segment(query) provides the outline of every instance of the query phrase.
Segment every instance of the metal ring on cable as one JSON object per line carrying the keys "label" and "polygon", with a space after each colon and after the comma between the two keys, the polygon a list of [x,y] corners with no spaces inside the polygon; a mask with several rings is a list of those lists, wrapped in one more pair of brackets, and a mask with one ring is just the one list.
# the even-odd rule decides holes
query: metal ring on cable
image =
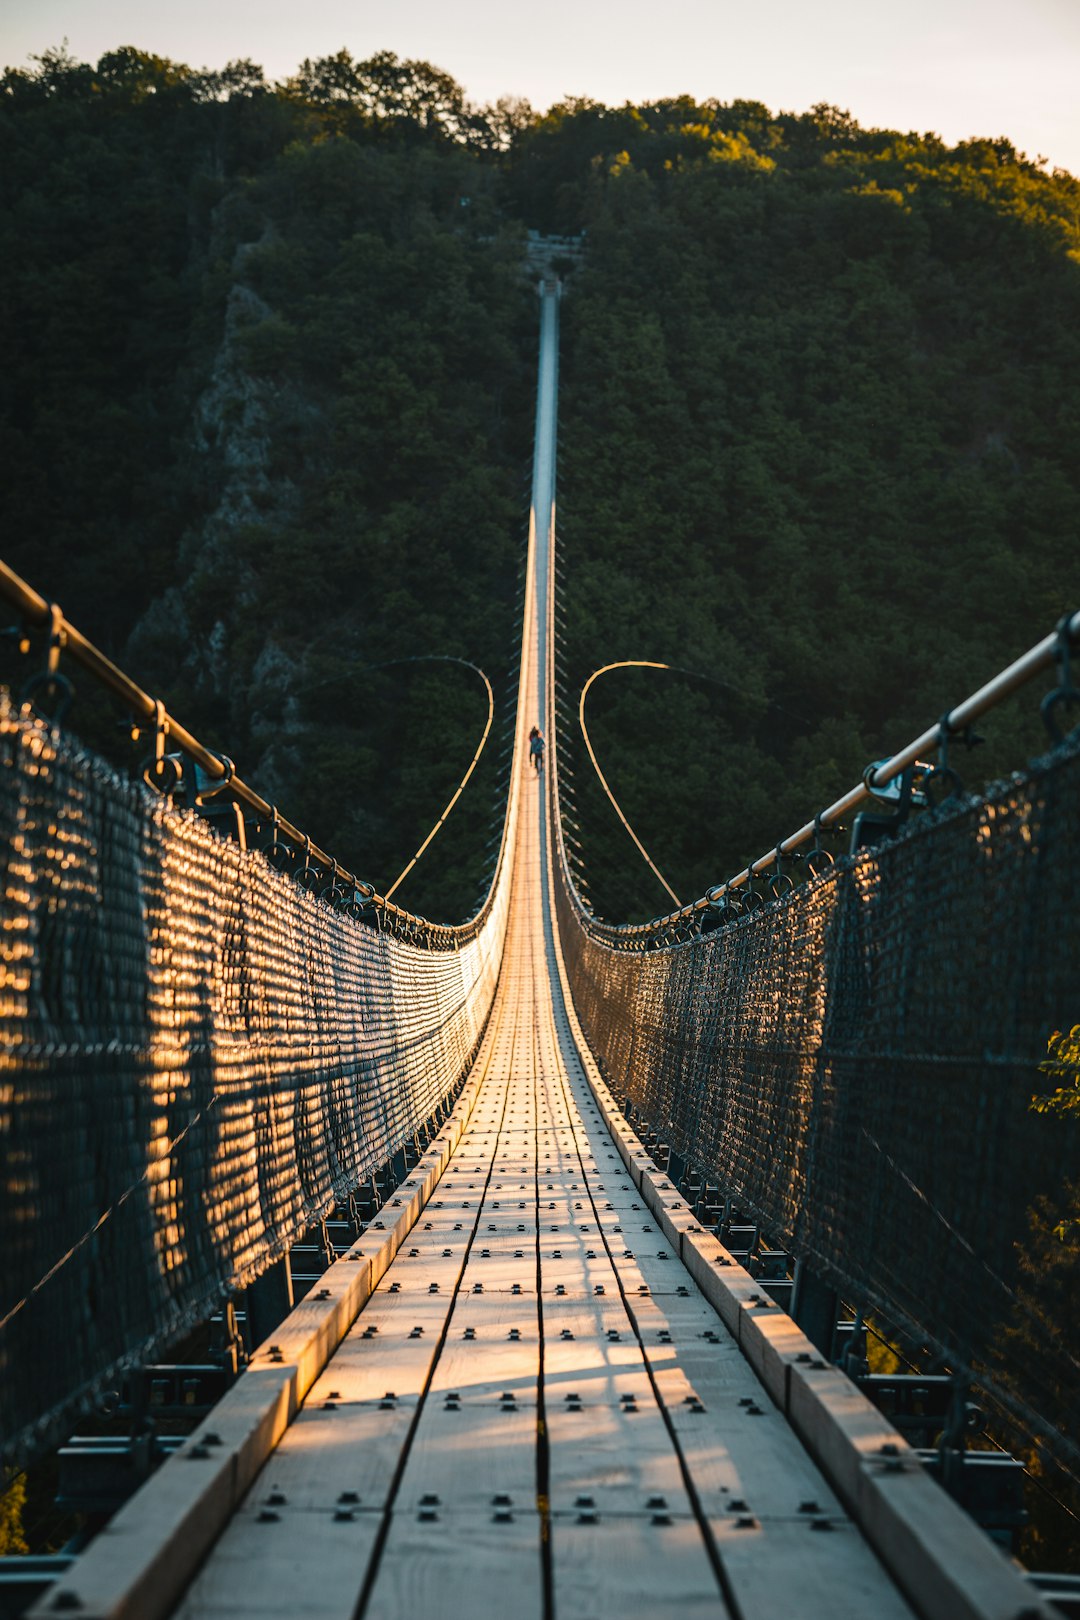
{"label": "metal ring on cable", "polygon": [[711,902],[712,909],[716,914],[722,927],[741,919],[744,911],[735,891],[728,891],[723,893],[718,901]]}
{"label": "metal ring on cable", "polygon": [[1071,670],[1071,641],[1068,630],[1075,613],[1070,612],[1062,616],[1056,627],[1054,656],[1059,672],[1059,685],[1042,699],[1040,711],[1052,744],[1059,745],[1067,739],[1058,723],[1057,710],[1080,707],[1080,689],[1073,681]]}
{"label": "metal ring on cable", "polygon": [[722,884],[713,886],[706,894],[711,909],[724,924],[737,920],[744,912],[737,896],[737,891],[730,890],[726,885]]}
{"label": "metal ring on cable", "polygon": [[295,851],[280,835],[280,815],[275,805],[271,809],[269,840],[262,845],[262,852],[269,863],[277,870],[284,872],[295,862]]}
{"label": "metal ring on cable", "polygon": [[351,890],[341,881],[335,868],[332,873],[330,882],[318,891],[318,898],[335,909],[340,910],[345,900],[351,896]]}
{"label": "metal ring on cable", "polygon": [[74,698],[74,688],[70,680],[59,671],[60,655],[65,642],[63,613],[55,602],[49,602],[50,625],[46,647],[45,668],[25,681],[20,699],[24,706],[35,707],[44,699],[57,699],[53,715],[47,715],[39,709],[39,717],[52,726],[60,726],[69,712]]}
{"label": "metal ring on cable", "polygon": [[783,869],[784,856],[780,846],[776,846],[773,856],[775,871],[767,881],[773,899],[778,899],[795,888],[795,879]]}
{"label": "metal ring on cable", "polygon": [[354,914],[369,927],[381,929],[381,908],[375,904],[375,891],[372,885],[358,881],[354,889]]}
{"label": "metal ring on cable", "polygon": [[183,780],[183,762],[180,754],[166,754],[165,742],[170,730],[169,718],[163,700],[157,699],[155,703],[154,726],[154,752],[144,760],[141,772],[142,779],[147,786],[167,796],[178,790]]}
{"label": "metal ring on cable", "polygon": [[[958,734],[951,724],[951,713],[947,710],[939,720],[938,762],[922,776],[921,788],[932,809],[963,792],[963,782],[959,773],[948,764],[949,740]],[[947,784],[945,792],[938,799],[936,787],[938,783]]]}
{"label": "metal ring on cable", "polygon": [[822,812],[818,812],[814,819],[814,846],[805,857],[805,861],[808,872],[814,877],[819,876],[835,864],[835,859],[832,853],[823,847],[821,841],[822,827],[821,818]]}
{"label": "metal ring on cable", "polygon": [[[63,673],[41,671],[27,679],[22,688],[21,701],[24,706],[35,708],[40,719],[45,719],[51,726],[60,726],[67,717],[74,699],[74,685]],[[46,715],[39,706],[42,700],[56,699],[55,709],[51,715]]]}
{"label": "metal ring on cable", "polygon": [[309,892],[314,893],[320,880],[320,874],[318,866],[311,858],[310,850],[311,846],[310,836],[305,834],[304,845],[304,858],[302,863],[295,868],[292,874],[293,880]]}

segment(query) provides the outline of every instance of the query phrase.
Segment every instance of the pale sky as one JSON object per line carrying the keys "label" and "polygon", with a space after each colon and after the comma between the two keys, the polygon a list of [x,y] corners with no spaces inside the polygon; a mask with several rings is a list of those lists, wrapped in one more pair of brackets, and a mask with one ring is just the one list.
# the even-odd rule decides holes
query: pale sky
{"label": "pale sky", "polygon": [[653,0],[393,0],[109,0],[0,0],[0,61],[24,66],[29,55],[67,39],[74,56],[90,62],[124,43],[198,66],[219,67],[232,58],[251,57],[274,79],[288,75],[305,56],[328,55],[345,45],[358,58],[383,49],[433,62],[453,75],[475,102],[522,94],[540,110],[568,95],[584,95],[612,104],[687,93],[699,99],[757,99],[775,110],[801,111],[822,100],[849,110],[863,125],[936,132],[952,143],[972,136],[1007,136],[1020,150],[1080,175],[1080,0]]}

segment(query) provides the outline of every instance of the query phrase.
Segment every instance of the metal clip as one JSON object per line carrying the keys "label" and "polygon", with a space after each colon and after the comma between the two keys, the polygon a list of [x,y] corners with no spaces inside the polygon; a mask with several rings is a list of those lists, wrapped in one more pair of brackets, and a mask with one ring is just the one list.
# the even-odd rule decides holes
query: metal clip
{"label": "metal clip", "polygon": [[[43,700],[56,699],[56,707],[51,717],[43,715],[54,726],[61,725],[69,712],[74,696],[73,684],[60,671],[60,656],[67,639],[62,611],[56,603],[50,602],[48,606],[50,620],[44,669],[27,680],[23,688],[21,699],[23,706],[37,708]],[[20,640],[20,650],[24,643]]]}
{"label": "metal clip", "polygon": [[1066,740],[1057,719],[1058,709],[1080,707],[1080,689],[1073,681],[1071,670],[1071,647],[1069,629],[1075,614],[1071,612],[1063,615],[1055,628],[1054,658],[1058,668],[1059,686],[1044,696],[1040,706],[1040,711],[1052,742],[1057,746]]}
{"label": "metal clip", "polygon": [[233,760],[225,754],[214,754],[224,768],[224,776],[219,780],[212,779],[200,767],[196,766],[193,775],[194,786],[197,798],[200,803],[206,803],[227,790],[236,774]]}
{"label": "metal clip", "polygon": [[269,835],[262,845],[262,852],[271,866],[280,871],[284,871],[291,866],[295,858],[295,853],[291,846],[281,837],[279,813],[276,806],[272,806],[271,813]]}
{"label": "metal clip", "polygon": [[901,795],[901,785],[898,775],[881,785],[875,785],[874,778],[877,772],[885,762],[883,759],[869,762],[863,771],[862,782],[865,789],[872,799],[879,804],[893,809]]}
{"label": "metal clip", "polygon": [[822,846],[821,838],[823,830],[821,820],[822,812],[818,812],[814,819],[814,842],[813,847],[806,857],[806,867],[811,876],[816,876],[827,870],[834,865],[834,855]]}
{"label": "metal clip", "polygon": [[[773,861],[776,869],[768,880],[768,886],[774,899],[778,899],[795,887],[795,880],[790,873],[785,871],[783,864],[785,857],[779,844],[774,850]],[[798,859],[798,855],[791,855],[789,859]]]}
{"label": "metal clip", "polygon": [[[922,776],[920,787],[931,808],[935,808],[949,798],[960,794],[963,790],[963,782],[957,771],[948,764],[950,738],[962,736],[967,738],[969,733],[957,731],[952,724],[950,711],[946,711],[940,718],[938,724],[939,738],[936,764]],[[946,790],[938,799],[936,785],[940,782],[948,783]]]}
{"label": "metal clip", "polygon": [[739,891],[739,896],[745,913],[756,911],[767,903],[767,898],[756,886],[759,874],[751,869],[746,882]]}
{"label": "metal clip", "polygon": [[144,760],[142,768],[142,779],[147,786],[166,795],[173,793],[181,786],[183,778],[183,762],[180,754],[167,754],[165,745],[170,729],[169,716],[161,699],[155,701],[154,730],[154,752]]}
{"label": "metal clip", "polygon": [[337,910],[343,909],[347,901],[351,900],[353,892],[349,887],[342,882],[336,868],[332,870],[330,882],[321,888],[318,892],[318,898]]}
{"label": "metal clip", "polygon": [[295,868],[292,875],[295,881],[310,892],[315,892],[320,882],[320,875],[318,866],[311,858],[311,843],[309,834],[304,837],[304,858],[302,863]]}

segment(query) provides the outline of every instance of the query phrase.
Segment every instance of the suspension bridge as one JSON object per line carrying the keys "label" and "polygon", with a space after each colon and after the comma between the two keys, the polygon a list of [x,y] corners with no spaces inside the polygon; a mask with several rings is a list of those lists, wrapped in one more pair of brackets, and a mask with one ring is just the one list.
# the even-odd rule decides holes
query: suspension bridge
{"label": "suspension bridge", "polygon": [[[600,1620],[609,1615],[1020,1620],[1080,1612],[1075,1580],[1027,1574],[1010,1556],[1020,1466],[1007,1451],[967,1446],[969,1377],[1067,1469],[1077,1460],[1058,1394],[1061,1353],[1005,1261],[1031,1199],[1069,1173],[1071,1148],[1026,1109],[1047,1014],[1075,995],[1078,746],[1070,739],[980,798],[956,794],[901,829],[917,795],[914,764],[1039,669],[1059,668],[1051,722],[1075,699],[1067,663],[1080,614],[776,850],[699,901],[639,929],[599,923],[581,898],[566,851],[557,747],[537,775],[526,757],[533,722],[555,743],[555,484],[559,287],[544,280],[533,484],[513,765],[495,877],[478,915],[460,928],[431,926],[341,869],[88,645],[54,608],[17,580],[4,588],[50,643],[38,694],[63,699],[61,657],[77,656],[123,695],[153,739],[146,787],[123,781],[25,706],[0,713],[4,742],[5,1182],[0,1220],[7,1259],[0,1339],[5,1456],[15,1464],[60,1440],[60,1494],[91,1517],[83,1545],[53,1559],[0,1561],[4,1612],[114,1618],[294,1615],[374,1620],[414,1613]],[[871,1375],[865,1339],[874,1312],[944,1353],[937,1370]],[[852,814],[893,818],[895,837],[832,863],[821,834]],[[212,1317],[213,1338],[201,1365],[154,1362],[154,1355]],[[71,1438],[78,1417],[111,1400],[130,1430]],[[1037,1326],[995,1361],[990,1342],[1017,1319]],[[792,856],[812,845],[798,886]]]}

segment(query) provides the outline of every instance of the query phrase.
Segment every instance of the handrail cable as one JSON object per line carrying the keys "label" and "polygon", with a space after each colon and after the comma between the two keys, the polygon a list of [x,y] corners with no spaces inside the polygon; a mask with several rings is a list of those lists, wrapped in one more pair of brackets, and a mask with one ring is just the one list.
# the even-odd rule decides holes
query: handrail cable
{"label": "handrail cable", "polygon": [[201,743],[193,734],[117,666],[64,616],[57,606],[39,593],[0,559],[0,594],[18,610],[24,622],[35,627],[50,626],[54,650],[66,653],[125,704],[137,718],[164,732],[209,778],[227,787],[230,796],[255,814],[259,820],[271,822],[284,839],[301,847],[308,859],[327,869],[333,879],[353,888],[369,904],[385,913],[398,924],[426,926],[442,935],[459,939],[472,936],[482,921],[494,891],[497,871],[485,902],[476,916],[461,924],[435,924],[396,905],[388,896],[380,896],[371,884],[360,879],[312,841],[235,773],[230,763]]}
{"label": "handrail cable", "polygon": [[590,916],[587,925],[592,929],[601,928],[608,939],[639,939],[684,921],[715,904],[776,862],[778,856],[789,854],[864,805],[920,757],[939,748],[942,742],[965,731],[970,725],[1055,662],[1063,644],[1080,641],[1080,610],[1064,616],[1057,627],[917,737],[866,775],[865,779],[788,837],[725,882],[712,886],[702,897],[676,911],[642,924],[600,925]]}
{"label": "handrail cable", "polygon": [[591,762],[602,787],[625,829],[652,872],[678,907],[682,902],[650,856],[620,806],[600,766],[591,742],[585,719],[585,702],[589,689],[599,676],[617,668],[635,667],[666,670],[672,668],[669,664],[645,660],[625,660],[605,665],[593,672],[583,686],[579,701],[579,724]]}

